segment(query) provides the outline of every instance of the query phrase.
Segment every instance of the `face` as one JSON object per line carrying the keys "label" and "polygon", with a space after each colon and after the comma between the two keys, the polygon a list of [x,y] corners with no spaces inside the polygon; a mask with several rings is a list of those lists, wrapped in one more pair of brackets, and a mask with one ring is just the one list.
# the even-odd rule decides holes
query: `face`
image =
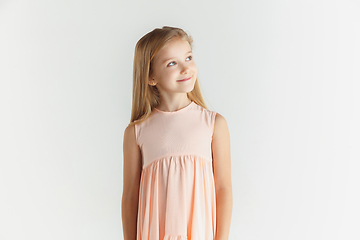
{"label": "face", "polygon": [[191,48],[189,44],[186,40],[178,39],[173,39],[164,46],[164,48],[159,51],[155,57],[152,67],[152,73],[149,77],[149,84],[158,88],[160,94],[187,93],[192,91],[197,77],[197,68],[193,58],[193,54]]}

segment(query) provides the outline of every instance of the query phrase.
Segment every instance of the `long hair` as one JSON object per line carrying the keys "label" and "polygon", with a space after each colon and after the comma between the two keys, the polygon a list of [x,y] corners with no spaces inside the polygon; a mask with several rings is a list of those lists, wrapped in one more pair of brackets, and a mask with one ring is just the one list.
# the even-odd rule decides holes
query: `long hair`
{"label": "long hair", "polygon": [[[154,107],[156,107],[160,102],[160,95],[156,86],[152,86],[148,84],[149,76],[152,72],[152,67],[155,56],[168,42],[175,38],[180,38],[187,41],[192,49],[193,38],[183,30],[179,28],[165,26],[162,28],[157,28],[143,36],[137,43],[135,49],[133,68],[133,81],[132,104],[132,108],[130,125],[132,124],[139,123],[147,119]],[[197,77],[193,90],[187,94],[188,98],[206,109],[207,107],[202,96],[199,82]]]}

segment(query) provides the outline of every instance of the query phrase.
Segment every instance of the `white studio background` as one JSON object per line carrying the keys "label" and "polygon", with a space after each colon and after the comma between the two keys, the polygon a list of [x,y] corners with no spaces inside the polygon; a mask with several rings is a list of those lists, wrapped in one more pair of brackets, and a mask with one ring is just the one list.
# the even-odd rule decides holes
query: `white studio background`
{"label": "white studio background", "polygon": [[218,112],[227,119],[231,136],[232,174],[234,201],[230,239],[263,240],[315,240],[360,239],[359,175],[360,119],[360,46],[360,2],[353,0],[293,0],[211,1],[139,1],[81,0],[43,1],[0,1],[0,239],[4,240],[23,239],[75,239],[122,239],[121,206],[123,157],[122,152],[123,131],[130,120],[132,80],[132,66],[134,47],[139,38],[154,28],[166,25],[180,27],[193,36],[195,57],[198,67],[200,83],[209,108]]}

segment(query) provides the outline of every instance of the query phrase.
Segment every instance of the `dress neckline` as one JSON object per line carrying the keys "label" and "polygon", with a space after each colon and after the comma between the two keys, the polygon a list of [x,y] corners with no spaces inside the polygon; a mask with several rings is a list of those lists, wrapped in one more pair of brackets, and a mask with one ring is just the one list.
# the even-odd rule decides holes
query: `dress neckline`
{"label": "dress neckline", "polygon": [[195,103],[192,101],[188,104],[188,105],[184,107],[177,110],[171,112],[169,111],[163,111],[158,109],[154,107],[154,111],[155,110],[161,113],[168,114],[172,114],[177,113],[183,111],[188,108],[193,104]]}

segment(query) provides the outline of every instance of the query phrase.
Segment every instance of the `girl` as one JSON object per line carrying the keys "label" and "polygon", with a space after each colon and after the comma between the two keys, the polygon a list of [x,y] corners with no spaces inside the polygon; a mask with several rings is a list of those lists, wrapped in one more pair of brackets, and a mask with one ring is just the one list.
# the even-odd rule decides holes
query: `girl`
{"label": "girl", "polygon": [[124,240],[228,240],[232,207],[232,193],[230,163],[230,138],[226,120],[222,115],[207,109],[201,93],[197,76],[197,71],[192,52],[192,38],[179,28],[165,27],[155,29],[144,36],[138,41],[135,50],[133,76],[133,99],[131,121],[124,131],[123,152],[124,156],[123,179],[122,212]]}

